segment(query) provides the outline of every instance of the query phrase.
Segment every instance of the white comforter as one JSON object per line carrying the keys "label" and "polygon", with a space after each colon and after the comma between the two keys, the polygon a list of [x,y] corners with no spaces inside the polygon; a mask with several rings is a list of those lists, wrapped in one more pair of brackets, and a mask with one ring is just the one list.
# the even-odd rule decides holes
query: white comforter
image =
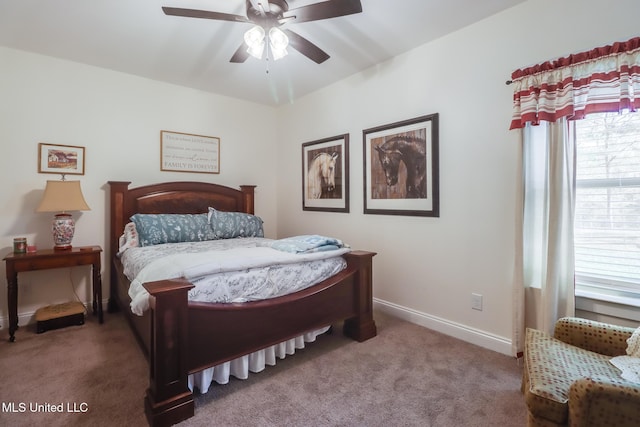
{"label": "white comforter", "polygon": [[313,285],[337,273],[346,267],[346,261],[340,256],[350,250],[349,248],[307,253],[291,253],[271,248],[275,240],[260,238],[243,238],[200,242],[177,243],[127,249],[121,256],[125,274],[132,282],[129,291],[132,312],[141,316],[149,306],[149,294],[141,284],[151,281],[183,277],[196,285],[189,293],[189,301],[218,302],[244,302],[276,297],[297,291]]}

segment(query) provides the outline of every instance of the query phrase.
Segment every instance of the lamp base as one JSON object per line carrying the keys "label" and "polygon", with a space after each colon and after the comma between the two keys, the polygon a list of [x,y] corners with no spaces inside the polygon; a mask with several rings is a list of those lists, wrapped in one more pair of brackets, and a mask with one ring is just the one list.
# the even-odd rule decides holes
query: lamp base
{"label": "lamp base", "polygon": [[71,214],[65,213],[55,214],[52,224],[52,229],[54,244],[54,250],[61,251],[70,250],[72,247],[71,243],[75,232],[75,223]]}

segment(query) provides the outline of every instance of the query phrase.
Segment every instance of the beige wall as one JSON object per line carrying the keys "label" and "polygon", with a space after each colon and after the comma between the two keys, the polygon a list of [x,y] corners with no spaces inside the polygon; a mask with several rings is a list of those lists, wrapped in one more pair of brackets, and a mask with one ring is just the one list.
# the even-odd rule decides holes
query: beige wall
{"label": "beige wall", "polygon": [[[518,161],[515,133],[508,131],[511,113],[511,89],[504,84],[513,69],[638,35],[637,18],[640,6],[637,0],[616,0],[606,4],[593,0],[532,0],[362,72],[281,108],[267,107],[51,58],[0,48],[0,142],[4,154],[0,158],[1,197],[0,214],[0,256],[10,252],[13,237],[25,236],[40,247],[51,246],[48,214],[34,213],[46,181],[57,176],[37,174],[37,142],[86,146],[87,150],[87,174],[81,178],[83,191],[92,210],[78,215],[76,245],[99,244],[106,248],[106,180],[131,180],[136,185],[169,180],[202,180],[230,185],[259,183],[256,204],[270,238],[312,232],[339,236],[356,248],[376,251],[374,276],[376,305],[417,323],[502,352],[510,353],[512,284]],[[362,129],[436,112],[440,114],[440,218],[362,215]],[[351,137],[351,214],[301,211],[301,143],[349,132]],[[182,174],[159,171],[159,133],[161,129],[221,137],[221,175]],[[80,267],[54,274],[25,274],[20,277],[20,311],[22,323],[41,305],[72,299],[74,289],[84,301],[88,301],[87,268]],[[484,311],[471,310],[471,292],[484,296]],[[6,292],[0,292],[0,324],[6,329]]]}
{"label": "beige wall", "polygon": [[[135,186],[162,181],[180,181],[199,180],[227,185],[258,184],[256,195],[256,212],[264,218],[266,234],[275,238],[277,231],[276,208],[272,201],[277,196],[274,169],[276,153],[276,114],[273,108],[157,82],[107,70],[0,47],[0,142],[3,154],[0,158],[1,199],[0,210],[0,253],[2,257],[12,250],[12,239],[17,236],[24,236],[41,248],[52,247],[49,213],[34,213],[48,179],[60,179],[59,175],[37,174],[38,142],[84,146],[86,150],[86,174],[78,178],[91,211],[75,214],[77,225],[74,246],[99,244],[106,249],[108,195],[105,183],[110,180],[128,180]],[[87,284],[88,266],[46,272],[19,274],[19,303],[20,323],[25,324],[38,307],[75,298],[74,291],[85,302],[91,294]],[[160,171],[160,130],[167,130],[221,137],[220,175]],[[4,285],[0,294],[0,325],[7,328],[6,293]],[[108,269],[103,256],[104,299],[108,296]],[[5,266],[2,262],[0,273],[4,284]]]}
{"label": "beige wall", "polygon": [[[514,255],[516,200],[519,178],[516,132],[509,132],[512,92],[505,82],[513,70],[560,56],[637,36],[640,5],[636,0],[614,1],[606,5],[594,0],[531,0],[462,30],[420,47],[308,96],[278,111],[281,125],[279,131],[278,219],[280,235],[290,235],[317,231],[340,236],[355,247],[379,252],[374,259],[375,296],[379,306],[413,321],[509,354],[512,325],[511,307]],[[363,215],[363,129],[432,113],[440,114],[440,218]],[[349,133],[351,138],[351,214],[301,212],[300,143],[343,133]],[[484,311],[471,310],[471,293],[483,294]]]}

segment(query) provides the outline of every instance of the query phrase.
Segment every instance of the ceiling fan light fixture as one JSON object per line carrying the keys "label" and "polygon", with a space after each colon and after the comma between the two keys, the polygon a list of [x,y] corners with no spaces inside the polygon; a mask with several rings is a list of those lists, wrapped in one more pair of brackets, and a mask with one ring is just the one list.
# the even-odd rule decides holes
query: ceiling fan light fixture
{"label": "ceiling fan light fixture", "polygon": [[247,52],[252,56],[257,59],[262,59],[262,57],[264,50],[264,42],[257,44],[248,47]]}
{"label": "ceiling fan light fixture", "polygon": [[288,52],[285,47],[285,49],[278,49],[271,47],[271,54],[274,61],[277,60],[278,60],[288,55]]}
{"label": "ceiling fan light fixture", "polygon": [[254,26],[244,34],[244,40],[248,47],[247,52],[252,56],[260,60],[264,51],[265,43],[265,33],[264,29],[260,26]]}
{"label": "ceiling fan light fixture", "polygon": [[306,4],[290,9],[287,0],[246,0],[246,15],[241,15],[203,10],[168,7],[162,7],[163,12],[167,15],[185,17],[254,24],[253,28],[245,33],[244,41],[236,50],[229,61],[233,63],[243,63],[251,56],[261,59],[266,49],[268,58],[279,59],[288,54],[286,49],[290,42],[291,47],[319,65],[329,59],[329,55],[309,40],[291,30],[285,30],[285,35],[278,30],[273,30],[273,34],[266,34],[268,28],[271,32],[273,27],[278,27],[290,22],[301,23],[336,18],[359,13],[363,10],[361,0],[317,0],[311,3],[307,0]]}
{"label": "ceiling fan light fixture", "polygon": [[276,27],[272,27],[269,31],[269,44],[274,61],[282,58],[288,54],[287,47],[289,43],[289,40],[287,36],[283,31]]}

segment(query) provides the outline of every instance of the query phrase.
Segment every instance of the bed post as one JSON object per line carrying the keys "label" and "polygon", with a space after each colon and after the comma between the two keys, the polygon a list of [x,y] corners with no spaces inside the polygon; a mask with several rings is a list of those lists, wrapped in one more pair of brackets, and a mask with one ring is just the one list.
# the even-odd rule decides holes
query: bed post
{"label": "bed post", "polygon": [[110,217],[109,246],[107,253],[108,258],[107,260],[110,270],[110,288],[108,306],[108,312],[114,312],[118,310],[116,292],[117,294],[117,273],[115,269],[114,261],[118,248],[118,243],[119,233],[123,230],[125,225],[123,215],[125,211],[125,199],[124,195],[127,190],[131,182],[127,181],[107,181],[110,188]]}
{"label": "bed post", "polygon": [[254,207],[254,195],[255,185],[241,185],[240,187],[243,194],[244,202],[243,200],[244,208],[244,212],[250,214],[255,214]]}
{"label": "bed post", "polygon": [[343,328],[344,335],[360,342],[367,340],[377,335],[377,331],[375,323],[373,319],[372,294],[372,259],[377,253],[364,251],[352,251],[344,255],[348,263],[354,263],[357,267],[357,271],[354,279],[355,293],[356,317],[345,320]]}
{"label": "bed post", "polygon": [[145,413],[150,426],[166,426],[176,424],[194,415],[194,404],[193,395],[188,386],[188,371],[187,358],[188,336],[188,291],[195,286],[183,279],[174,279],[145,283],[144,286],[150,294],[151,328],[151,342],[149,354],[150,374],[150,383],[145,396]]}

